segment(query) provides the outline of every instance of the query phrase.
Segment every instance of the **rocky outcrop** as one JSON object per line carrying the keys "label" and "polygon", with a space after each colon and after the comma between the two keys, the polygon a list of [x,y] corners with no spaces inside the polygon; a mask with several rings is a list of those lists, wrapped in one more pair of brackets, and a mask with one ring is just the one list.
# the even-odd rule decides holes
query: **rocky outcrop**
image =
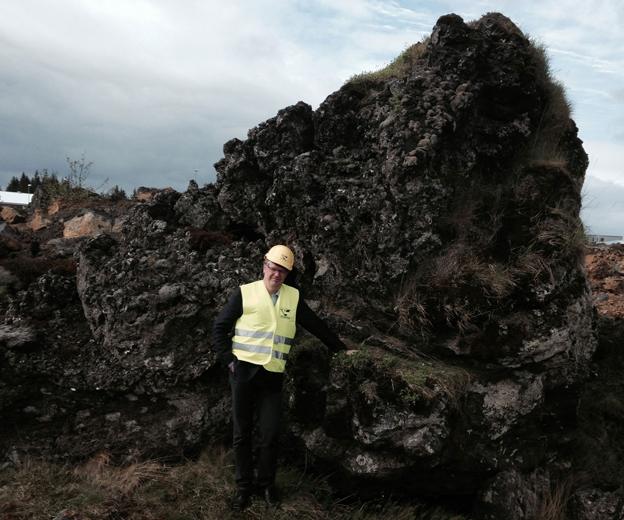
{"label": "rocky outcrop", "polygon": [[104,448],[121,457],[181,454],[228,437],[228,400],[224,371],[217,364],[209,342],[210,323],[232,289],[259,276],[262,255],[274,242],[290,243],[297,256],[298,282],[305,297],[358,352],[331,358],[317,340],[302,337],[289,362],[288,439],[293,459],[300,455],[337,475],[336,485],[348,492],[387,489],[475,505],[482,518],[531,518],[570,465],[571,437],[560,433],[575,412],[579,386],[589,374],[596,345],[592,303],[583,268],[579,195],[588,161],[560,88],[550,80],[544,57],[510,20],[495,13],[467,25],[455,14],[441,17],[428,40],[409,48],[385,70],[353,78],[314,110],[302,101],[251,129],[246,139],[226,142],[216,184],[199,188],[193,181],[185,194],[163,189],[131,209],[118,235],[103,234],[86,241],[77,255],[77,273],[47,274],[6,300],[6,319],[0,334],[0,410],[15,428],[0,434],[7,453],[30,451],[65,457],[80,457]]}

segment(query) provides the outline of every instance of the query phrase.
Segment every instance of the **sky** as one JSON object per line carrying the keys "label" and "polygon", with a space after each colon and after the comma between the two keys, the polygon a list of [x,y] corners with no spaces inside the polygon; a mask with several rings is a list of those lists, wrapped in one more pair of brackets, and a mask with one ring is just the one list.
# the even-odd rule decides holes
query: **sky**
{"label": "sky", "polygon": [[12,176],[46,169],[62,177],[69,172],[67,158],[93,162],[87,184],[101,192],[118,185],[129,192],[138,186],[170,187],[183,192],[192,178],[202,185],[216,180],[213,164],[222,157],[222,144],[234,137],[244,139],[249,129],[302,99],[314,108],[355,74],[382,68],[410,45],[429,35],[439,16],[453,12],[468,22],[494,10],[506,15],[527,34],[546,48],[554,77],[564,84],[590,163],[583,192],[583,220],[590,233],[624,235],[624,30],[624,3],[620,0],[502,0],[412,1],[387,0],[81,0],[0,0],[0,187],[5,187]]}

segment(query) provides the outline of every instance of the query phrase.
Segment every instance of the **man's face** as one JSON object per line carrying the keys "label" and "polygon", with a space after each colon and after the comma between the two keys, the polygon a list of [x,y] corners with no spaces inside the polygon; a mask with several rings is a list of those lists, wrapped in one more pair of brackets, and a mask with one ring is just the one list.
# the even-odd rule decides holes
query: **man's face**
{"label": "man's face", "polygon": [[286,278],[289,272],[287,269],[268,260],[265,259],[263,269],[263,278],[264,284],[270,294],[272,294],[278,291]]}

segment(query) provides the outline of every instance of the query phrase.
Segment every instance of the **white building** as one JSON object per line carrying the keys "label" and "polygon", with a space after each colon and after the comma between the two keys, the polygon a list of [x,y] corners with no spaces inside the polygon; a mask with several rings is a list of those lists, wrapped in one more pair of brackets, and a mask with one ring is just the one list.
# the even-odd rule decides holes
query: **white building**
{"label": "white building", "polygon": [[586,234],[588,241],[592,244],[605,244],[620,243],[624,237],[620,236],[612,235],[608,235]]}
{"label": "white building", "polygon": [[0,191],[0,205],[5,205],[26,206],[30,204],[33,194],[17,192]]}

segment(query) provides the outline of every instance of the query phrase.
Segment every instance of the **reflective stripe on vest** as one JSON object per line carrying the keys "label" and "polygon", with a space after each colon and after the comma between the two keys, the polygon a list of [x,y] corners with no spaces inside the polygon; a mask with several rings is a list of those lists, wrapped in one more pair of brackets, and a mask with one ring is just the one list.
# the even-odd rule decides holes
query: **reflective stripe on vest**
{"label": "reflective stripe on vest", "polygon": [[296,312],[299,295],[299,290],[286,285],[281,286],[277,302],[274,304],[262,280],[241,286],[243,313],[236,323],[232,345],[232,351],[238,359],[256,364],[263,365],[265,369],[275,372],[284,372],[286,362],[296,331]]}

